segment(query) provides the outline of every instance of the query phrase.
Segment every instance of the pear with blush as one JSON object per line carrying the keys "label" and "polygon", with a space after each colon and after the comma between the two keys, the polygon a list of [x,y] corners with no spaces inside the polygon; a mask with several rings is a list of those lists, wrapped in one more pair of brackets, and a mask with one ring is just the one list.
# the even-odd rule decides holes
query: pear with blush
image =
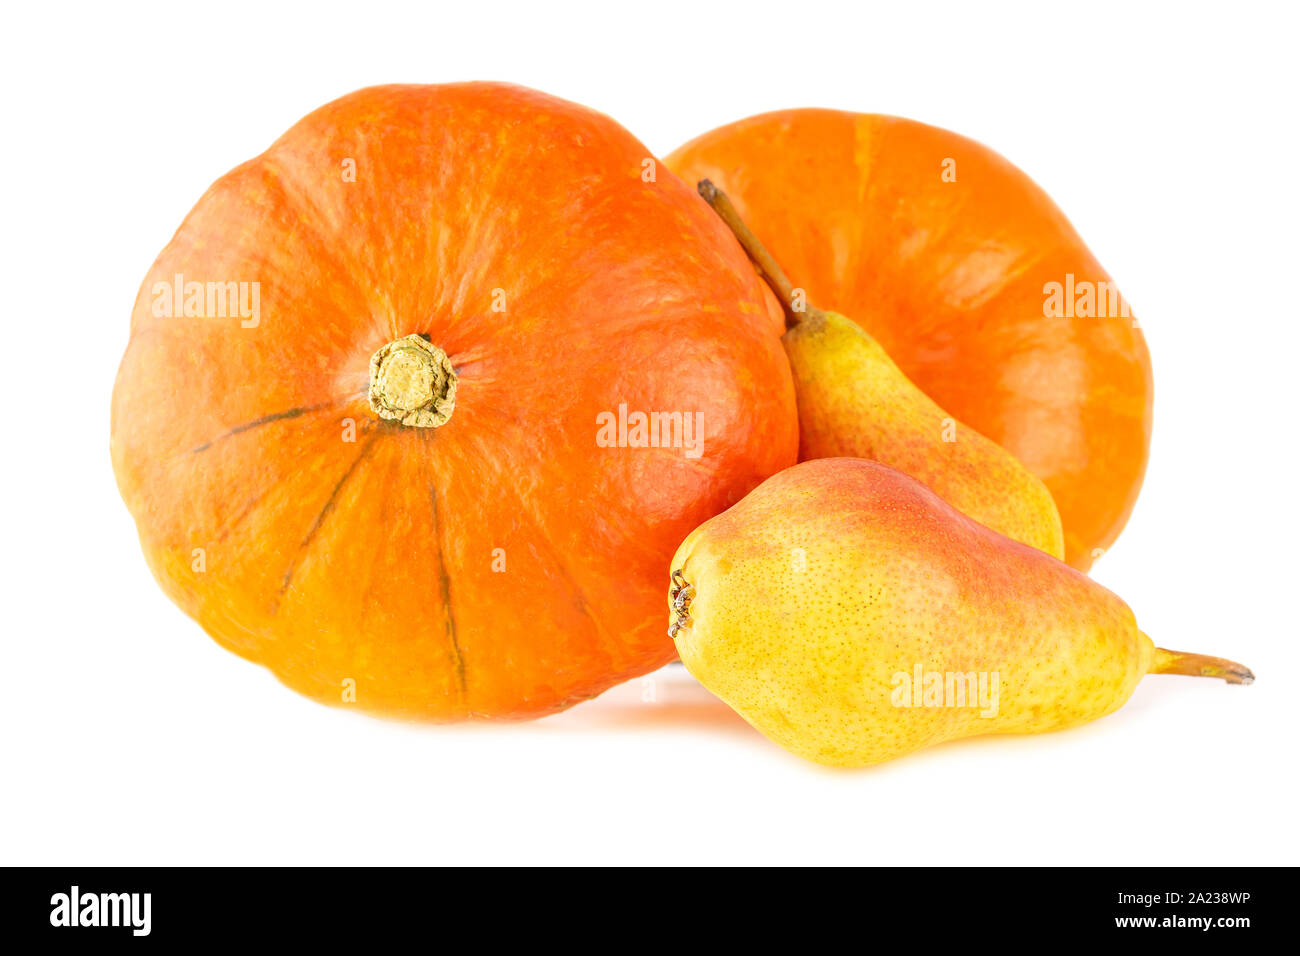
{"label": "pear with blush", "polygon": [[1148,673],[1219,677],[1231,683],[1250,683],[1251,670],[1228,660],[1158,648],[1139,628],[1133,613],[1119,597],[1056,558],[997,533],[951,507],[921,483],[880,463],[834,457],[805,462],[771,477],[729,510],[703,523],[683,541],[673,560],[669,631],[689,672],[769,738],[803,757],[824,764],[853,767],[874,764],[946,741],[983,734],[1038,733],[1068,728],[1102,717],[1121,707]]}

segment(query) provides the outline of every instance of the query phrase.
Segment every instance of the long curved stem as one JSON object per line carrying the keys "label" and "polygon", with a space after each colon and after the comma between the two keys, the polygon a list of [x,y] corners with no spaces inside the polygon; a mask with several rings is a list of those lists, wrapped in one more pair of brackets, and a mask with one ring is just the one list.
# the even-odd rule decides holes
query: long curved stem
{"label": "long curved stem", "polygon": [[1170,674],[1205,677],[1220,678],[1232,684],[1249,684],[1255,681],[1254,673],[1244,665],[1222,658],[1198,654],[1170,650],[1157,647],[1155,657],[1149,673]]}
{"label": "long curved stem", "polygon": [[775,259],[743,220],[727,195],[708,179],[702,179],[697,186],[698,192],[731,230],[757,269],[774,293],[785,311],[788,327],[793,327],[808,315],[820,311],[808,304],[806,310],[798,311],[794,309],[795,288]]}

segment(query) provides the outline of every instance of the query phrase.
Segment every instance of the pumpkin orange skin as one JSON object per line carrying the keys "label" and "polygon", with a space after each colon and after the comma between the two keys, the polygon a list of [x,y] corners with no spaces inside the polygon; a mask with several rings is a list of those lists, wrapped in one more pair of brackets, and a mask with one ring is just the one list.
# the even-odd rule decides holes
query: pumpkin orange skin
{"label": "pumpkin orange skin", "polygon": [[[371,87],[330,103],[297,124],[263,154],[217,181],[188,216],[143,283],[112,399],[112,457],[121,492],[135,519],[147,561],[167,594],[224,646],[271,669],[284,683],[313,698],[391,716],[430,720],[530,717],[556,711],[675,657],[660,618],[668,561],[685,534],[797,458],[797,424],[791,380],[779,340],[783,320],[735,242],[701,199],[662,167],[646,182],[649,151],[613,120],[580,106],[508,84]],[[367,404],[368,362],[377,349],[413,332],[445,350],[460,380],[454,413],[441,428],[415,428],[383,420]],[[259,282],[260,323],[245,329],[238,317],[157,317],[155,285],[180,273],[188,280]],[[600,447],[597,415],[628,410],[702,413],[703,454],[689,459],[681,448]],[[355,182],[340,172],[354,160]]]}
{"label": "pumpkin orange skin", "polygon": [[[897,117],[799,108],[757,116],[706,133],[665,158],[671,168],[690,183],[709,177],[730,196],[740,213],[812,304],[844,313],[874,335],[904,372],[948,412],[1012,452],[1048,486],[1063,517],[1067,561],[1083,571],[1115,540],[1129,517],[1145,473],[1152,421],[1152,374],[1145,340],[1133,317],[1045,317],[1046,283],[1112,282],[1054,202],[1029,177],[991,149],[955,133]],[[955,182],[943,178],[947,160],[955,161]]]}

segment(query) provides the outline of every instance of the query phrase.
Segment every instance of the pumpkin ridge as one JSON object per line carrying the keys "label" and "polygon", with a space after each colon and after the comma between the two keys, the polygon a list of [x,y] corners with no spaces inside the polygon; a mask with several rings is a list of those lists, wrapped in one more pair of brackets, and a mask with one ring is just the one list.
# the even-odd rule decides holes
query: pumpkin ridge
{"label": "pumpkin ridge", "polygon": [[299,547],[298,556],[292,561],[280,587],[276,602],[276,608],[278,612],[279,601],[288,589],[304,554],[313,539],[323,525],[326,519],[333,510],[340,492],[375,446],[380,434],[376,433],[366,443],[342,477],[338,481]]}
{"label": "pumpkin ridge", "polygon": [[[214,540],[223,544],[245,519],[256,510],[269,493],[277,487],[278,481],[272,480],[263,486],[256,494],[249,498],[236,515],[221,524],[216,530]],[[372,423],[364,420],[360,425],[363,434],[368,434]],[[319,407],[319,411],[335,407],[342,403],[328,403]]]}
{"label": "pumpkin ridge", "polygon": [[[989,287],[978,299],[971,300],[966,306],[973,310],[991,309],[997,301],[1007,293],[1017,291],[1014,284],[1063,249],[1063,244],[1058,240],[1054,245],[1038,244],[1026,251],[1025,255],[1018,257],[1014,265],[1008,268],[998,283]],[[966,256],[967,261],[972,257]]]}
{"label": "pumpkin ridge", "polygon": [[[396,340],[408,324],[398,303],[384,294],[391,278],[375,270],[376,261],[370,254],[337,254],[336,248],[348,249],[343,233],[351,230],[353,223],[333,222],[325,212],[318,168],[298,152],[340,145],[315,140],[320,130],[310,122],[339,100],[303,118],[253,161],[272,171],[277,186],[292,208],[310,213],[310,235],[315,246],[326,251],[342,274],[363,277],[354,284],[370,303],[371,316],[383,341]],[[434,297],[444,308],[462,312],[469,288],[483,282],[483,272],[508,273],[517,247],[509,240],[510,226],[500,207],[489,199],[502,189],[501,183],[513,175],[510,165],[492,164],[475,165],[477,204],[465,210],[460,246],[488,248],[492,268],[486,271],[481,257],[451,250],[450,258],[440,246],[443,210],[436,200],[419,211],[422,218],[440,227],[427,229],[429,280],[436,291]],[[363,88],[344,98],[367,102],[375,112],[364,132],[379,138],[385,122],[412,123],[402,104],[393,100],[393,94],[401,91],[400,83]],[[516,283],[509,293],[515,302],[534,294],[553,296],[558,274],[524,272],[514,276]],[[427,335],[451,354],[437,311],[406,331]],[[384,207],[384,196],[374,190],[374,180],[368,180],[359,205],[377,211]],[[349,142],[367,164],[382,165],[381,156],[366,155],[376,144],[362,136]],[[424,132],[423,142],[436,129],[432,112],[421,111],[414,120]],[[587,123],[604,119],[601,114],[579,107]],[[568,236],[556,236],[557,251],[562,259]],[[430,168],[429,174],[446,178],[445,167]],[[450,326],[465,324],[468,314],[458,314]],[[454,86],[474,85],[507,87],[511,84],[448,84]],[[546,258],[545,248],[533,248],[535,256]],[[575,287],[566,296],[570,301],[581,291]],[[475,334],[488,334],[481,327]],[[640,153],[650,154],[642,145]]]}
{"label": "pumpkin ridge", "polygon": [[433,538],[438,564],[438,577],[444,611],[446,636],[450,644],[462,703],[468,716],[468,692],[465,660],[457,635],[457,628],[451,595],[451,581],[447,569],[442,540],[440,513],[437,495],[437,486],[431,483],[430,489],[433,523]]}
{"label": "pumpkin ridge", "polygon": [[[1067,233],[1055,229],[1044,243],[1040,234],[1031,245],[1022,243],[1014,264],[1002,270],[997,282],[984,288],[978,297],[961,304],[964,310],[979,310],[990,308],[1003,294],[1016,288],[1016,283],[1049,258],[1067,250]],[[944,133],[938,128],[883,114],[864,114],[873,119],[879,130],[877,137],[881,142],[881,151],[888,154],[895,151],[901,157],[915,152],[916,147],[909,143],[910,129],[917,124],[932,133]],[[961,243],[964,218],[974,214],[967,210],[971,203],[970,193],[958,192],[960,200],[952,206],[940,229],[929,228],[930,236],[926,244],[928,249],[935,250],[947,242]],[[869,269],[858,267],[871,258],[865,238],[869,220],[863,216],[859,221],[864,231],[856,247],[855,272],[860,275],[869,273]],[[961,134],[952,134],[958,141],[954,144],[972,152],[985,149],[981,145]],[[850,284],[845,291],[846,297],[857,298],[866,290]],[[991,158],[996,166],[1010,166],[1009,161],[994,151]],[[958,260],[963,264],[972,261],[978,250],[970,249]],[[1058,208],[1057,213],[1072,234],[1077,236],[1077,232]],[[880,178],[887,180],[892,170],[880,170]],[[916,212],[909,214],[915,222]]]}
{"label": "pumpkin ridge", "polygon": [[618,643],[601,625],[592,613],[583,587],[567,564],[563,559],[561,549],[556,546],[547,532],[543,523],[523,499],[518,497],[520,505],[519,513],[527,517],[538,532],[537,540],[543,543],[552,555],[555,566],[572,589],[580,610],[592,623],[594,631],[610,655],[611,661],[619,661],[619,655],[617,651]]}
{"label": "pumpkin ridge", "polygon": [[290,164],[281,161],[277,142],[252,161],[277,188],[288,207],[298,212],[294,219],[297,235],[302,236],[320,258],[334,265],[340,275],[353,276],[364,275],[367,281],[355,281],[350,284],[358,298],[369,303],[370,317],[376,331],[387,336],[385,342],[399,337],[398,322],[392,302],[384,299],[380,291],[385,285],[371,273],[364,262],[352,261],[354,257],[340,254],[338,249],[346,249],[346,243],[339,241],[338,229],[330,226],[314,198],[319,189],[305,182],[300,183],[290,169]]}
{"label": "pumpkin ridge", "polygon": [[208,450],[215,444],[228,438],[246,431],[282,420],[294,418],[338,405],[346,398],[335,402],[325,402],[310,406],[301,406],[263,416],[230,429],[224,433],[190,450],[190,454],[197,454]]}

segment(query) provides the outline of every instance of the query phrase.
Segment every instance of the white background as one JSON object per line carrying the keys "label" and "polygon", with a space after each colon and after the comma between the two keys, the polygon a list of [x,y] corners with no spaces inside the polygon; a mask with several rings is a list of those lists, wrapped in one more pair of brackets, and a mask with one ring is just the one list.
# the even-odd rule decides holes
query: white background
{"label": "white background", "polygon": [[[1236,3],[1213,15],[1180,4],[1047,6],[686,3],[497,6],[487,2],[393,5],[369,1],[277,11],[268,2],[213,4],[210,8],[22,5],[5,11],[3,189],[4,292],[3,649],[0,702],[0,862],[54,864],[221,863],[777,862],[1143,864],[1299,863],[1296,818],[1297,707],[1297,279],[1300,262],[1294,9]],[[1071,733],[955,743],[867,771],[833,772],[799,761],[765,740],[678,670],[658,679],[652,704],[640,680],[560,716],[525,725],[440,729],[386,723],[311,703],[216,645],[164,598],[147,571],[110,472],[108,402],[138,283],[209,182],[262,149],[309,110],[365,84],[465,80],[515,80],[611,113],[660,155],[713,126],[761,111],[811,105],[900,114],[974,135],[1029,171],[1067,212],[1142,318],[1156,369],[1156,426],[1148,479],[1129,527],[1094,574],[1124,597],[1159,644],[1238,658],[1260,677],[1252,688],[1176,677],[1149,677],[1121,712]]]}

